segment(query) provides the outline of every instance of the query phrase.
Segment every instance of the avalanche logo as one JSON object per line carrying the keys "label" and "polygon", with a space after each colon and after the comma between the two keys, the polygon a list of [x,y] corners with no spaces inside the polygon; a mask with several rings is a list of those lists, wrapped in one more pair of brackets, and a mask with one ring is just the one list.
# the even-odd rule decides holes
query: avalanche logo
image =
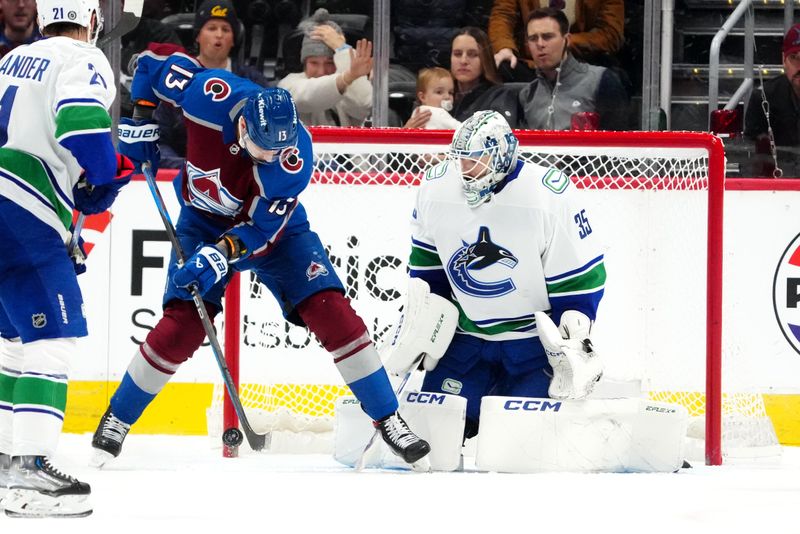
{"label": "avalanche logo", "polygon": [[798,234],[785,250],[776,270],[773,285],[773,305],[777,320],[783,334],[794,350],[800,353],[800,234]]}
{"label": "avalanche logo", "polygon": [[300,150],[296,147],[291,147],[283,150],[280,154],[279,159],[281,168],[289,174],[296,174],[303,168],[304,161],[300,156]]}
{"label": "avalanche logo", "polygon": [[306,271],[306,275],[309,282],[310,281],[320,276],[328,276],[329,272],[326,267],[322,264],[312,261]]}
{"label": "avalanche logo", "polygon": [[212,171],[205,171],[196,167],[187,161],[186,166],[189,198],[192,205],[199,209],[229,217],[233,217],[238,214],[243,204],[242,200],[235,197],[221,184],[219,168]]}
{"label": "avalanche logo", "polygon": [[484,298],[497,297],[507,294],[516,288],[511,278],[507,278],[497,281],[479,281],[473,276],[473,272],[485,269],[492,275],[497,276],[496,269],[486,269],[498,265],[513,269],[518,262],[517,258],[508,250],[492,242],[488,227],[480,227],[477,241],[471,245],[462,241],[464,246],[455,252],[448,262],[447,267],[451,279],[458,288],[467,295]]}
{"label": "avalanche logo", "polygon": [[204,85],[204,95],[212,95],[212,100],[215,102],[221,102],[228,98],[231,93],[231,87],[227,82],[219,78],[209,78]]}

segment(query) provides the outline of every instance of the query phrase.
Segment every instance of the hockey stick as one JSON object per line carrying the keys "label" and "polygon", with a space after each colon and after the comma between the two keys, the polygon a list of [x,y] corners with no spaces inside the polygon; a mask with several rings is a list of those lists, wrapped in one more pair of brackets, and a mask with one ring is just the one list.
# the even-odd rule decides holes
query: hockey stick
{"label": "hockey stick", "polygon": [[[365,466],[366,458],[367,454],[374,444],[376,439],[380,433],[380,430],[376,428],[367,444],[359,457],[355,467],[355,471],[359,472],[363,470]],[[418,358],[406,373],[401,382],[395,391],[395,396],[399,399],[406,385],[414,371],[417,367],[421,358]]]}
{"label": "hockey stick", "polygon": [[[255,432],[249,423],[239,397],[237,389],[226,363],[212,323],[208,315],[206,307],[196,286],[192,285],[190,289],[194,302],[221,373],[235,411],[239,419],[248,443],[253,450],[258,451],[269,448],[271,441],[271,433],[261,434]],[[158,188],[149,162],[145,162],[142,166],[142,170],[149,187],[165,228],[178,260],[179,267],[185,263],[186,257],[181,245],[177,237],[175,229]]]}
{"label": "hockey stick", "polygon": [[144,0],[126,0],[124,4],[120,20],[117,24],[97,41],[96,46],[100,48],[106,45],[113,40],[122,36],[130,32],[137,27],[140,21]]}
{"label": "hockey stick", "polygon": [[78,216],[68,245],[68,251],[71,255],[75,251],[79,244],[80,235],[86,216],[83,212],[78,212]]}

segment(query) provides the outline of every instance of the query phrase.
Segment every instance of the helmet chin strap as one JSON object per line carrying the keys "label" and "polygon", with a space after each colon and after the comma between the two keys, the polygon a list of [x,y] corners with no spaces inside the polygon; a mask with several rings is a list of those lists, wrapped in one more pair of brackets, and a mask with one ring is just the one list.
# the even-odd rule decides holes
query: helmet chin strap
{"label": "helmet chin strap", "polygon": [[98,11],[94,11],[90,20],[89,25],[87,29],[87,39],[88,43],[94,46],[97,42],[100,32],[103,26],[101,17]]}

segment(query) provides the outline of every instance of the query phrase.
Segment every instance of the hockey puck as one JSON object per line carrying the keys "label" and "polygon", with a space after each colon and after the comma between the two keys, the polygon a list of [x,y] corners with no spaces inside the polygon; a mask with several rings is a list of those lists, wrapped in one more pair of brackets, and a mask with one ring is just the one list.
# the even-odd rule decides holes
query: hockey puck
{"label": "hockey puck", "polygon": [[243,435],[241,431],[237,428],[230,428],[225,430],[222,436],[222,440],[225,445],[231,447],[237,447],[242,444],[243,440]]}

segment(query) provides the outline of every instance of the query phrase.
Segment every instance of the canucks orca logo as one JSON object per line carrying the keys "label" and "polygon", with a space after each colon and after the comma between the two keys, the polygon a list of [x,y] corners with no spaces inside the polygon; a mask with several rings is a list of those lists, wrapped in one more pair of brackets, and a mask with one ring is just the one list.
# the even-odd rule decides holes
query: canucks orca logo
{"label": "canucks orca logo", "polygon": [[447,268],[452,281],[460,290],[468,295],[478,297],[498,297],[515,290],[515,285],[509,277],[495,282],[484,282],[476,279],[472,276],[471,271],[478,271],[497,264],[513,269],[518,262],[517,258],[508,250],[491,241],[490,233],[488,227],[480,227],[477,241],[471,245],[462,241],[464,246],[455,252],[448,262]]}

